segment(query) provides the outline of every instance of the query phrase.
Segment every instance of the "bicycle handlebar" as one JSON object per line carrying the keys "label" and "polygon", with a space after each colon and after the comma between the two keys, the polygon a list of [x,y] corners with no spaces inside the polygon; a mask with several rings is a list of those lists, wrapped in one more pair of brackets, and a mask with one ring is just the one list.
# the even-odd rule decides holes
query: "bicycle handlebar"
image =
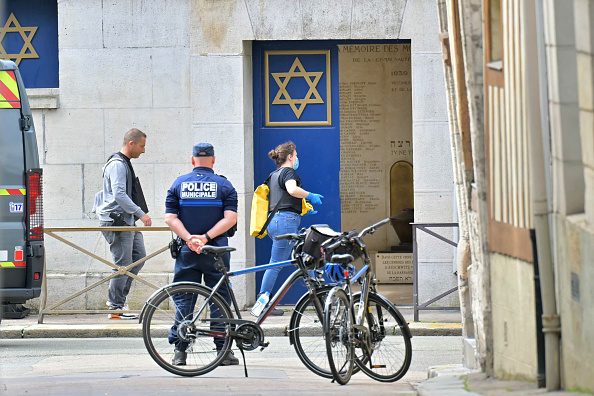
{"label": "bicycle handlebar", "polygon": [[324,247],[325,250],[332,251],[339,247],[341,243],[342,243],[344,239],[343,239],[344,237],[340,236],[342,237],[333,243],[329,245]]}
{"label": "bicycle handlebar", "polygon": [[280,235],[275,237],[275,240],[283,240],[288,239],[296,241],[298,241],[305,238],[305,237],[304,233],[303,235],[292,233],[288,234],[286,234]]}
{"label": "bicycle handlebar", "polygon": [[367,234],[367,233],[372,234],[380,227],[386,224],[390,221],[390,218],[386,218],[364,229],[358,236],[360,238]]}
{"label": "bicycle handlebar", "polygon": [[341,234],[339,238],[335,241],[329,245],[323,246],[326,251],[332,251],[339,247],[342,243],[353,238],[361,238],[367,234],[372,234],[380,227],[388,223],[390,220],[388,217],[366,228],[360,233],[358,233],[354,230],[350,232]]}

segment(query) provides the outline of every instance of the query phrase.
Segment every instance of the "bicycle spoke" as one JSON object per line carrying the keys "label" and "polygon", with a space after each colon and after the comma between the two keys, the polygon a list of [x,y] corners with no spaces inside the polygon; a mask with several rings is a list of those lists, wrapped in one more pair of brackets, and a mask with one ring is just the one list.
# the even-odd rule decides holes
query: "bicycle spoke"
{"label": "bicycle spoke", "polygon": [[[225,302],[216,297],[209,300],[210,293],[205,289],[194,285],[176,285],[156,296],[149,302],[143,322],[143,337],[150,355],[160,366],[173,373],[186,376],[201,375],[214,369],[222,359],[223,355],[217,349],[227,350],[230,343],[226,330],[227,325],[211,319],[230,317],[230,310]],[[185,353],[185,365],[173,364],[176,349]],[[199,314],[196,310],[202,306],[206,308]],[[193,318],[198,318],[193,328],[191,324]],[[208,300],[208,304],[203,303]]]}
{"label": "bicycle spoke", "polygon": [[[403,332],[401,328],[407,325],[396,313],[396,308],[376,294],[370,293],[369,298],[369,306],[371,314],[370,324],[366,316],[366,324],[369,330],[370,346],[370,352],[365,354],[361,348],[356,349],[357,357],[356,364],[369,376],[377,381],[392,382],[402,378],[409,368],[412,356],[412,348],[408,333]],[[359,294],[356,298],[360,298]]]}
{"label": "bicycle spoke", "polygon": [[[314,306],[314,303],[311,295],[308,292],[297,304],[292,315],[288,331],[289,336],[297,354],[306,367],[316,374],[326,378],[332,378],[332,374],[329,367],[326,349],[326,345],[323,334],[322,322],[319,318]],[[328,288],[317,291],[317,297],[318,301],[325,301]]]}

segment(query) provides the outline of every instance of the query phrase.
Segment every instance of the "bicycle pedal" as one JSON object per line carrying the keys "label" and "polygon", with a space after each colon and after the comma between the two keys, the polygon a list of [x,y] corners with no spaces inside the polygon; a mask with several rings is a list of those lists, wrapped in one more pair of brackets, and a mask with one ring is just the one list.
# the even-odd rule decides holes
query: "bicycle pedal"
{"label": "bicycle pedal", "polygon": [[267,347],[269,346],[269,342],[265,342],[265,343],[261,345],[261,347],[260,351],[262,351]]}
{"label": "bicycle pedal", "polygon": [[386,365],[372,365],[372,368],[386,368]]}

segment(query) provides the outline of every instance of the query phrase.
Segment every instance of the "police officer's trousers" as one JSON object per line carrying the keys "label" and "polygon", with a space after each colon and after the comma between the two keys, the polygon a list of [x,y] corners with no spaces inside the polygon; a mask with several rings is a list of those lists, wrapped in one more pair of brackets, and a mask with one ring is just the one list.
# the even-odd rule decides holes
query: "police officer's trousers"
{"label": "police officer's trousers", "polygon": [[[214,268],[215,261],[212,257],[202,254],[197,254],[184,245],[176,261],[175,265],[174,282],[191,281],[189,282],[203,283],[207,286],[213,288],[223,275]],[[176,322],[172,327],[168,339],[171,344],[175,344],[177,350],[186,350],[187,344],[179,341],[177,334],[177,325],[180,321],[190,319],[196,303],[191,296],[185,296],[174,299],[177,307],[176,316]],[[231,302],[229,292],[224,285],[218,292],[230,306]],[[230,255],[228,253],[223,256],[223,261],[227,270],[230,270]],[[224,339],[215,339],[214,343],[217,349],[221,349],[224,344]],[[213,321],[211,328],[224,331],[224,326]],[[220,317],[220,313],[211,308],[211,320]],[[223,246],[222,241],[218,245]],[[225,237],[225,246],[227,241]]]}

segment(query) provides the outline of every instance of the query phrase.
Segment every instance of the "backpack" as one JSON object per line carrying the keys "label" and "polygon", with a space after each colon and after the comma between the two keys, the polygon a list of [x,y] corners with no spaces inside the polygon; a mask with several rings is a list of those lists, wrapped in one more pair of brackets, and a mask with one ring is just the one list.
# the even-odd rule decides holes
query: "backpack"
{"label": "backpack", "polygon": [[[268,184],[264,183],[259,185],[254,192],[252,202],[250,226],[250,235],[261,239],[267,235],[266,229],[274,213],[271,213],[271,216],[268,216],[269,200],[268,202],[269,189]],[[279,204],[284,200],[281,197]]]}
{"label": "backpack", "polygon": [[[266,229],[282,203],[285,199],[287,195],[283,195],[279,200],[272,211],[268,214],[269,206],[269,200],[268,198],[270,190],[268,184],[271,177],[274,172],[272,172],[263,184],[259,185],[254,192],[252,202],[250,225],[250,235],[262,239],[267,235]],[[302,211],[301,216],[314,209],[312,205],[304,199],[302,199]]]}

